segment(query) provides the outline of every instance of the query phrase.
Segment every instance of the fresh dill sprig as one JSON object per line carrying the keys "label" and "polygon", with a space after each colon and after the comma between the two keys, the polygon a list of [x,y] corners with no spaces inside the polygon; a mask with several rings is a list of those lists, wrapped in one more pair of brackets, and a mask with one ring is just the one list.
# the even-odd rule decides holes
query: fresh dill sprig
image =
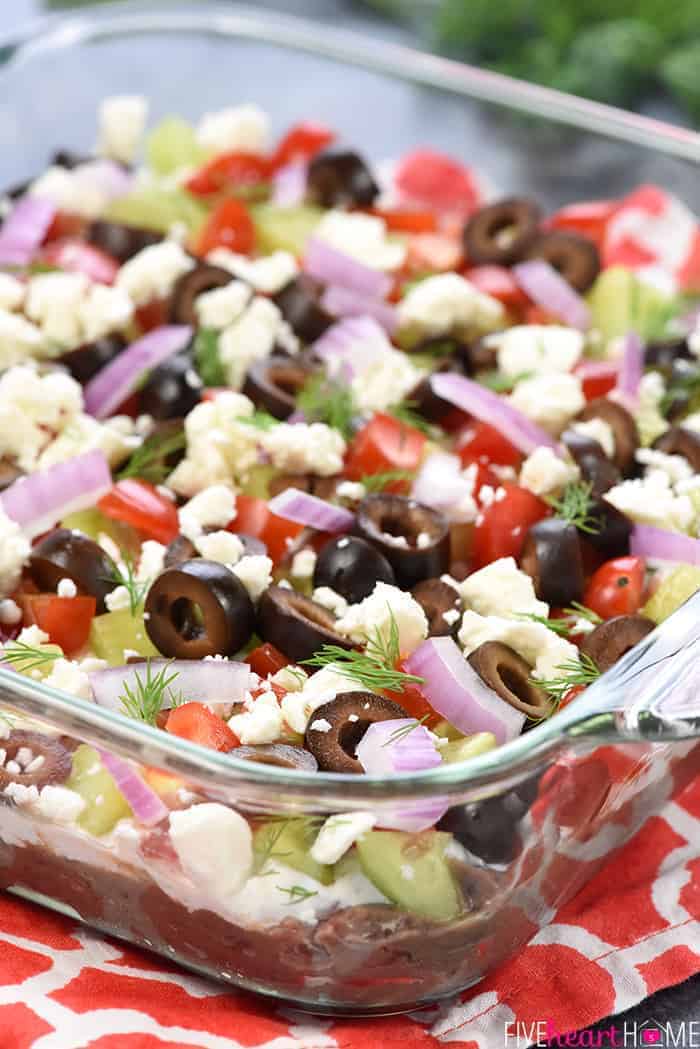
{"label": "fresh dill sprig", "polygon": [[591,511],[594,505],[592,494],[592,485],[587,482],[572,482],[565,487],[560,497],[548,496],[544,500],[554,509],[556,516],[575,526],[578,530],[588,534],[596,534],[601,531],[602,523]]}
{"label": "fresh dill sprig", "polygon": [[127,591],[131,616],[135,616],[151,584],[151,579],[138,580],[136,566],[130,553],[124,552],[122,562],[124,569],[123,571],[119,564],[115,564],[111,578],[115,585],[124,587]]}
{"label": "fresh dill sprig", "polygon": [[308,890],[302,886],[297,885],[287,888],[279,885],[275,887],[281,892],[289,895],[288,905],[290,905],[302,902],[318,894],[317,890]]}
{"label": "fresh dill sprig", "polygon": [[534,613],[519,613],[517,618],[539,623],[560,636],[566,636],[570,632],[571,626],[571,620],[567,618],[552,618]]}
{"label": "fresh dill sprig", "polygon": [[33,670],[44,666],[62,657],[62,652],[58,650],[52,650],[32,646],[24,642],[17,640],[0,649],[0,662],[8,663],[16,667],[20,673],[27,673]]}
{"label": "fresh dill sprig", "polygon": [[412,479],[414,475],[412,471],[407,470],[397,469],[369,475],[363,475],[360,479],[359,483],[363,485],[367,493],[383,491],[388,485],[398,481],[408,480]]}
{"label": "fresh dill sprig", "polygon": [[381,745],[384,747],[392,745],[403,740],[417,728],[425,723],[429,716],[427,713],[419,719],[413,720],[410,724],[402,726],[392,732],[385,742]]}
{"label": "fresh dill sprig", "polygon": [[351,435],[353,422],[358,413],[350,389],[330,380],[323,375],[314,375],[308,379],[297,398],[297,408],[310,421],[323,422],[339,431],[346,438]]}
{"label": "fresh dill sprig", "polygon": [[579,686],[587,687],[599,677],[601,672],[595,662],[586,653],[580,652],[578,658],[570,659],[554,668],[561,672],[560,676],[550,679],[543,679],[535,678],[531,679],[533,684],[547,692],[553,704],[552,713],[556,711],[569,691],[573,688]]}
{"label": "fresh dill sprig", "polygon": [[573,617],[584,619],[597,626],[603,622],[602,617],[588,607],[577,601],[572,601],[571,606],[564,609],[565,613]]}
{"label": "fresh dill sprig", "polygon": [[205,328],[200,328],[195,337],[193,345],[193,356],[196,370],[205,386],[215,387],[227,385],[226,374],[219,355],[219,334],[215,329]]}
{"label": "fresh dill sprig", "polygon": [[272,429],[279,424],[279,420],[265,411],[257,410],[250,416],[244,417],[242,421],[249,425],[261,430],[266,431]]}
{"label": "fresh dill sprig", "polygon": [[506,375],[496,370],[481,373],[477,378],[478,383],[497,393],[510,393],[518,383],[531,377],[533,373],[527,371],[513,375]]}
{"label": "fresh dill sprig", "polygon": [[145,480],[153,484],[161,484],[172,470],[166,462],[169,456],[184,449],[186,445],[186,436],[184,430],[179,430],[166,436],[153,435],[149,437],[136,449],[117,475],[117,481],[135,477]]}
{"label": "fresh dill sprig", "polygon": [[182,694],[173,692],[171,686],[178,676],[178,672],[170,670],[169,662],[154,675],[152,671],[151,661],[147,660],[145,678],[138,671],[134,672],[134,686],[129,685],[125,680],[123,684],[123,694],[120,698],[124,713],[133,718],[154,725],[166,698],[166,692],[170,693],[172,705],[177,706],[184,702]]}
{"label": "fresh dill sprig", "polygon": [[[309,816],[295,816],[281,815],[269,817],[265,820],[264,833],[257,833],[254,838],[254,873],[260,876],[269,860],[274,858],[283,859],[291,854],[290,851],[278,851],[277,847],[288,826],[296,824],[300,826],[310,846],[312,838],[320,827],[323,821],[323,817]],[[264,876],[278,872],[273,870],[266,872]]]}
{"label": "fresh dill sprig", "polygon": [[437,427],[432,424],[416,410],[416,402],[410,401],[402,401],[388,407],[386,411],[401,423],[416,429],[430,437],[434,436],[439,432]]}
{"label": "fresh dill sprig", "polygon": [[559,618],[551,618],[533,613],[522,613],[517,617],[539,623],[561,636],[566,636],[573,633],[577,620],[584,619],[595,625],[601,624],[602,620],[595,612],[578,602],[573,600],[572,606],[564,609],[564,616]]}

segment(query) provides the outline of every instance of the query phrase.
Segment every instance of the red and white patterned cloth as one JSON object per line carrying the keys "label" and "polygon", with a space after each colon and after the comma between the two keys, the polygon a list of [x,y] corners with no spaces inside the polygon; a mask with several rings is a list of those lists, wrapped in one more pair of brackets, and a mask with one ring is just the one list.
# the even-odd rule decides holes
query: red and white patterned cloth
{"label": "red and white patterned cloth", "polygon": [[0,893],[0,1046],[5,1049],[306,1049],[423,1049],[452,1045],[468,1049],[494,1049],[505,1044],[505,1025],[521,1023],[519,1047],[529,1043],[522,1033],[547,1020],[560,1032],[580,1029],[607,1015],[627,1009],[654,992],[700,972],[700,780],[656,817],[650,818],[636,837],[514,958],[460,998],[413,1015],[361,1021],[321,1019],[277,1010],[270,1004],[190,975],[160,958],[103,938],[67,919]]}

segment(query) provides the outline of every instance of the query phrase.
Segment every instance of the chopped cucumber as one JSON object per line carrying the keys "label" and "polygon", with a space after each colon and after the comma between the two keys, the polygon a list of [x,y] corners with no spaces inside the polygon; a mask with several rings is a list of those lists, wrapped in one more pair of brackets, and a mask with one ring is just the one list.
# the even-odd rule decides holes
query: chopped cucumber
{"label": "chopped cucumber", "polygon": [[463,740],[467,737],[450,723],[446,720],[442,719],[436,725],[432,727],[431,731],[436,735],[442,738],[445,738],[451,741],[459,741]]}
{"label": "chopped cucumber", "polygon": [[[48,658],[45,662],[39,660],[37,653],[53,654],[57,658],[63,657],[63,652],[60,646],[50,642],[32,646],[27,653],[26,660],[16,660],[12,662],[13,669],[22,674],[35,680],[42,680],[50,675],[54,667],[54,660]],[[9,647],[12,647],[12,642],[9,642]]]}
{"label": "chopped cucumber", "polygon": [[167,234],[174,224],[183,223],[191,233],[196,233],[206,219],[207,210],[203,204],[181,189],[161,186],[139,187],[131,193],[112,202],[106,212],[104,217],[109,220],[150,229]]}
{"label": "chopped cucumber", "polygon": [[276,468],[270,465],[263,464],[254,466],[246,473],[241,485],[241,492],[247,496],[255,498],[266,499],[270,498],[269,486],[270,482],[279,472]]}
{"label": "chopped cucumber", "polygon": [[267,203],[252,206],[250,210],[254,221],[258,248],[263,255],[279,250],[286,250],[297,256],[303,255],[307,241],[323,216],[322,209],[308,205],[303,205],[296,207],[281,207]]}
{"label": "chopped cucumber", "polygon": [[140,543],[137,533],[129,526],[122,522],[109,518],[99,510],[94,508],[68,514],[61,522],[61,527],[78,531],[95,541],[99,541],[100,535],[106,535],[115,542],[122,551],[127,550],[135,551],[139,549]]}
{"label": "chopped cucumber", "polygon": [[90,632],[90,646],[96,656],[107,661],[110,666],[122,666],[126,662],[124,652],[127,649],[137,653],[145,658],[158,658],[160,654],[151,641],[146,632],[142,612],[133,616],[128,608],[99,615],[93,619]]}
{"label": "chopped cucumber", "polygon": [[318,832],[318,827],[314,821],[304,817],[294,818],[275,820],[262,824],[254,833],[253,846],[259,870],[264,873],[263,869],[269,860],[273,868],[276,861],[311,877],[325,885],[332,883],[334,876],[333,867],[316,862],[309,853]]}
{"label": "chopped cucumber", "polygon": [[680,565],[669,574],[661,583],[642,609],[642,614],[658,624],[667,618],[700,588],[700,568],[689,565]]}
{"label": "chopped cucumber", "polygon": [[465,738],[451,741],[441,748],[440,753],[444,763],[456,763],[469,760],[480,754],[488,752],[497,746],[496,736],[489,732],[480,732]]}
{"label": "chopped cucumber", "polygon": [[632,329],[643,335],[657,334],[654,330],[662,322],[671,303],[659,290],[640,280],[629,269],[617,266],[603,270],[596,280],[588,295],[592,316],[592,327],[597,328],[606,339],[623,335]]}
{"label": "chopped cucumber", "polygon": [[66,783],[67,787],[75,791],[82,797],[86,804],[78,819],[79,826],[93,835],[100,836],[110,831],[120,819],[132,816],[132,810],[124,797],[117,787],[113,778],[101,763],[98,753],[86,744],[82,744],[75,750],[71,775]]}
{"label": "chopped cucumber", "polygon": [[369,831],[357,841],[357,850],[364,873],[385,896],[407,910],[437,920],[455,919],[461,911],[460,893],[445,855],[445,849],[451,838],[450,834],[429,830],[417,835],[398,831]]}
{"label": "chopped cucumber", "polygon": [[208,151],[198,144],[195,129],[188,122],[178,117],[167,117],[158,124],[149,135],[146,146],[147,161],[150,168],[159,175],[167,175],[185,167],[192,167],[202,164],[208,157]]}

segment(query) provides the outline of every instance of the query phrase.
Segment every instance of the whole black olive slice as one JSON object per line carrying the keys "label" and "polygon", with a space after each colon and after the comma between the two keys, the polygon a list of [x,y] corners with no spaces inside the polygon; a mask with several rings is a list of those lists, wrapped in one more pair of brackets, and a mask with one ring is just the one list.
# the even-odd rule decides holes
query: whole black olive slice
{"label": "whole black olive slice", "polygon": [[352,205],[371,205],[379,194],[379,189],[367,165],[360,155],[353,151],[328,150],[317,154],[312,160],[308,168],[307,189],[310,200],[326,208],[342,207]]}
{"label": "whole black olive slice", "polygon": [[287,419],[295,409],[297,396],[308,379],[311,372],[309,367],[293,359],[276,356],[272,356],[267,359],[256,362],[247,371],[242,393],[253,401],[257,408],[265,411],[280,420]]}
{"label": "whole black olive slice", "polygon": [[542,520],[531,527],[528,531],[520,561],[521,567],[532,578],[537,597],[551,605],[564,607],[582,599],[584,586],[584,572],[579,534],[575,526],[564,520],[553,517]]}
{"label": "whole black olive slice", "polygon": [[195,300],[199,295],[217,288],[230,284],[235,278],[227,269],[206,263],[200,263],[192,269],[182,275],[176,282],[171,293],[168,314],[169,322],[176,324],[186,324],[196,328],[198,324],[198,318],[195,306]]}
{"label": "whole black olive slice", "polygon": [[329,587],[341,595],[351,603],[359,602],[372,593],[377,582],[395,583],[394,572],[387,558],[367,541],[358,537],[342,536],[329,540],[320,551],[315,566],[313,578],[313,587]]}
{"label": "whole black olive slice", "polygon": [[385,493],[375,493],[365,497],[358,509],[355,528],[358,534],[377,548],[391,564],[398,584],[408,590],[421,580],[443,574],[448,570],[450,553],[449,525],[444,515],[407,497]]}
{"label": "whole black olive slice", "polygon": [[203,384],[194,367],[192,356],[188,351],[182,351],[168,358],[152,370],[140,393],[140,409],[159,421],[185,417],[200,401]]}
{"label": "whole black olive slice", "polygon": [[295,488],[304,492],[311,493],[313,486],[313,478],[311,474],[302,474],[284,473],[272,478],[268,485],[269,496],[273,497],[285,491],[289,488]]}
{"label": "whole black olive slice", "polygon": [[290,326],[296,335],[305,342],[312,343],[322,335],[334,322],[334,318],[321,307],[320,302],[321,286],[311,278],[303,274],[289,282],[272,298],[280,310],[284,319]]}
{"label": "whole black olive slice", "polygon": [[521,843],[518,825],[528,811],[528,807],[514,790],[505,794],[451,808],[439,822],[438,829],[451,833],[468,851],[488,864],[506,864],[512,862],[520,851]]}
{"label": "whole black olive slice", "polygon": [[687,337],[674,337],[660,340],[653,340],[647,343],[644,353],[644,360],[645,366],[660,370],[666,373],[670,371],[677,360],[692,360],[692,354],[689,347]]}
{"label": "whole black olive slice", "polygon": [[602,673],[608,670],[626,653],[655,628],[655,623],[641,615],[621,615],[605,621],[585,636],[581,644],[581,650],[591,659]]}
{"label": "whole black olive slice", "polygon": [[126,341],[120,334],[109,334],[89,343],[84,344],[58,358],[58,361],[66,367],[74,379],[83,384],[87,383],[94,375],[113,360],[126,347]]}
{"label": "whole black olive slice", "polygon": [[306,771],[315,771],[319,768],[315,757],[307,750],[299,746],[275,743],[271,744],[244,745],[237,747],[234,754],[236,758],[256,763],[291,769],[300,769]]}
{"label": "whole black olive slice", "polygon": [[[0,791],[13,782],[27,787],[34,786],[38,789],[50,784],[61,784],[69,778],[72,768],[72,759],[70,750],[57,738],[31,731],[13,730],[7,738],[0,741],[4,756],[0,771]],[[12,761],[19,767],[20,772],[6,767]]]}
{"label": "whole black olive slice", "polygon": [[486,642],[473,651],[468,658],[470,664],[485,683],[514,708],[525,714],[530,718],[538,720],[548,716],[551,712],[552,706],[550,699],[546,692],[532,681],[532,669],[524,659],[510,647],[500,642]]}
{"label": "whole black olive slice", "polygon": [[407,396],[407,400],[422,417],[432,423],[440,423],[453,408],[451,404],[436,394],[431,381],[432,375],[443,372],[456,371],[461,372],[465,370],[460,367],[455,367],[455,361],[439,360],[432,366],[431,373],[420,380]]}
{"label": "whole black olive slice", "polygon": [[[400,705],[382,696],[363,691],[340,693],[332,700],[316,708],[306,729],[305,745],[317,761],[319,769],[326,771],[362,774],[364,770],[355,754],[357,745],[361,741],[370,725],[375,722],[408,718],[408,714]],[[330,724],[331,728],[313,728],[315,723],[324,721]]]}
{"label": "whole black olive slice", "polygon": [[104,599],[115,587],[114,575],[115,569],[114,563],[96,542],[84,535],[69,529],[59,528],[50,533],[34,546],[29,562],[29,573],[40,590],[48,592],[55,591],[60,580],[67,578],[72,580],[81,594],[94,596],[97,600],[97,613],[106,611]]}
{"label": "whole black olive slice", "polygon": [[95,160],[95,155],[77,152],[71,149],[65,148],[58,148],[52,154],[50,158],[50,165],[53,166],[61,167],[67,170],[72,170]]}
{"label": "whole black olive slice", "polygon": [[290,589],[271,585],[261,596],[258,608],[258,633],[262,639],[274,645],[292,661],[297,663],[309,658],[325,644],[334,644],[349,650],[354,647],[353,643],[335,631],[335,617],[326,608],[307,597]]}
{"label": "whole black olive slice", "polygon": [[586,542],[608,558],[623,556],[629,553],[629,541],[633,525],[630,519],[602,497],[593,501],[590,506],[589,515],[596,522],[593,531],[587,533],[581,538]]}
{"label": "whole black olive slice", "polygon": [[540,208],[535,202],[524,198],[507,198],[481,208],[468,219],[463,234],[465,252],[470,262],[477,264],[492,264],[508,265],[518,261],[536,236],[541,218]]}
{"label": "whole black olive slice", "polygon": [[87,227],[85,238],[88,242],[104,251],[122,264],[146,248],[163,241],[163,235],[150,229],[102,220],[96,220]]}
{"label": "whole black olive slice", "polygon": [[267,554],[267,545],[260,539],[254,536],[244,533],[235,533],[244,546],[244,552],[243,556],[263,556]]}
{"label": "whole black olive slice", "polygon": [[695,473],[700,472],[700,434],[681,425],[673,425],[653,442],[652,447],[666,454],[684,456]]}
{"label": "whole black olive slice", "polygon": [[618,468],[607,458],[598,454],[584,455],[579,458],[578,463],[582,480],[591,486],[591,494],[597,500],[612,487],[620,482],[622,475]]}
{"label": "whole black olive slice", "polygon": [[182,563],[197,558],[198,554],[194,543],[186,536],[179,534],[167,545],[163,559],[163,565],[165,569]]}
{"label": "whole black olive slice", "polygon": [[210,655],[233,655],[245,645],[253,632],[255,615],[251,600],[241,581],[221,563],[196,558],[164,570],[156,577],[147,594],[145,605],[145,626],[150,639],[164,656],[185,659],[200,659]]}
{"label": "whole black olive slice", "polygon": [[460,620],[460,595],[454,587],[440,578],[424,579],[413,588],[411,593],[414,598],[421,606],[427,617],[429,629],[429,636],[443,636],[455,634]]}
{"label": "whole black olive slice", "polygon": [[593,419],[601,419],[611,427],[614,436],[615,450],[612,458],[615,465],[624,473],[633,465],[635,452],[640,443],[639,434],[635,420],[629,411],[622,405],[604,396],[590,401],[578,415],[578,420],[587,421]]}
{"label": "whole black olive slice", "polygon": [[580,292],[588,291],[601,269],[599,252],[592,240],[574,233],[555,230],[539,234],[530,244],[524,254],[526,259],[542,259],[548,262],[572,287]]}

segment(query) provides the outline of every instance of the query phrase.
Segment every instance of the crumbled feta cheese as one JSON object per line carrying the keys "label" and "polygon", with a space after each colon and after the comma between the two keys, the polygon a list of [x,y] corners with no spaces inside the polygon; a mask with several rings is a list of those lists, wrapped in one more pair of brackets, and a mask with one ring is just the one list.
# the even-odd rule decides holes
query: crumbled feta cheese
{"label": "crumbled feta cheese", "polygon": [[346,480],[341,482],[337,485],[335,494],[338,498],[348,500],[353,502],[362,500],[366,494],[366,489],[364,484]]}
{"label": "crumbled feta cheese", "polygon": [[243,543],[238,536],[225,530],[219,530],[196,537],[193,541],[198,553],[201,557],[227,565],[235,565],[243,556],[245,548]]}
{"label": "crumbled feta cheese", "polygon": [[584,407],[585,401],[582,390],[581,379],[577,376],[568,374],[553,373],[522,380],[517,384],[508,400],[515,408],[556,437],[574,416]]}
{"label": "crumbled feta cheese", "polygon": [[270,558],[264,555],[245,555],[236,563],[229,566],[231,570],[239,579],[246,589],[251,599],[254,603],[258,601],[264,591],[272,584],[272,562]]}
{"label": "crumbled feta cheese", "polygon": [[511,557],[505,557],[496,560],[467,577],[458,587],[464,606],[484,616],[503,616],[507,617],[528,614],[547,616],[549,611],[548,605],[536,598],[533,582],[531,577],[517,567],[515,559]]}
{"label": "crumbled feta cheese", "polygon": [[202,534],[205,527],[216,526],[223,529],[235,516],[236,498],[231,488],[224,484],[215,484],[202,490],[179,509],[178,516],[180,532],[193,542]]}
{"label": "crumbled feta cheese", "polygon": [[380,636],[385,644],[389,642],[394,624],[397,631],[400,655],[405,658],[428,636],[428,622],[423,608],[411,595],[397,587],[379,581],[371,594],[362,601],[349,607],[344,616],[337,620],[335,627],[338,632],[362,643]]}
{"label": "crumbled feta cheese", "polygon": [[338,667],[330,663],[308,678],[301,690],[287,693],[280,702],[284,719],[291,730],[300,734],[304,733],[311,716],[317,708],[333,699],[339,694],[352,691],[364,691],[364,685],[340,673]]}
{"label": "crumbled feta cheese", "polygon": [[451,627],[455,625],[459,620],[461,616],[461,611],[455,607],[442,613],[443,620]]}
{"label": "crumbled feta cheese", "polygon": [[254,427],[245,425],[245,419],[254,413],[254,405],[247,397],[232,391],[224,391],[209,401],[198,404],[186,417],[185,428],[187,443],[187,454],[168,479],[169,486],[181,495],[193,495],[214,484],[231,481],[246,474],[257,463],[259,455],[258,443],[262,432]]}
{"label": "crumbled feta cheese", "polygon": [[29,540],[24,536],[19,525],[7,515],[0,505],[0,596],[10,594],[15,590],[20,578],[24,564],[29,558],[31,547]]}
{"label": "crumbled feta cheese", "polygon": [[41,469],[63,462],[97,448],[103,452],[111,466],[116,466],[129,456],[140,443],[140,439],[133,434],[133,422],[127,416],[117,416],[106,420],[102,423],[85,413],[80,413],[73,417],[54,440],[42,451],[36,462],[36,466]]}
{"label": "crumbled feta cheese", "polygon": [[358,212],[349,212],[337,210],[327,211],[314,231],[314,236],[346,255],[371,268],[388,271],[398,269],[406,258],[406,246],[402,243],[388,238],[386,224],[383,219]]}
{"label": "crumbled feta cheese", "polygon": [[255,104],[245,104],[204,114],[197,127],[197,140],[201,146],[218,154],[234,151],[242,151],[254,153],[265,153],[269,136],[269,120],[265,112]]}
{"label": "crumbled feta cheese", "polygon": [[154,540],[145,540],[142,545],[136,576],[138,582],[144,582],[152,580],[163,570],[164,564],[164,560],[167,548],[162,544]]}
{"label": "crumbled feta cheese", "polygon": [[[11,782],[3,789],[3,794],[11,799],[17,806],[33,805],[39,800],[39,791],[35,784],[28,786],[19,783]],[[8,767],[11,763],[8,762],[5,768],[10,771]]]}
{"label": "crumbled feta cheese", "polygon": [[[14,625],[20,622],[23,616],[22,610],[16,602],[9,598],[0,600],[0,624],[7,625]],[[2,530],[2,526],[0,524],[0,534]],[[0,592],[2,588],[0,584]]]}
{"label": "crumbled feta cheese", "polygon": [[11,312],[20,309],[24,301],[25,295],[25,287],[24,283],[8,273],[3,273],[0,273],[0,310]]}
{"label": "crumbled feta cheese", "polygon": [[159,243],[147,246],[122,265],[117,276],[115,284],[116,288],[123,290],[137,306],[142,306],[154,299],[163,299],[170,295],[177,280],[195,266],[195,261],[174,241],[166,240]]}
{"label": "crumbled feta cheese", "polygon": [[46,357],[50,346],[43,332],[36,326],[21,316],[10,312],[4,309],[0,309],[0,371],[24,362],[28,359]]}
{"label": "crumbled feta cheese", "polygon": [[369,413],[383,410],[403,400],[420,382],[425,373],[411,362],[409,356],[398,350],[390,349],[377,355],[364,367],[358,368],[351,380],[351,388],[355,405],[361,413]]}
{"label": "crumbled feta cheese", "polygon": [[301,580],[306,579],[310,579],[313,575],[317,558],[316,552],[311,547],[306,547],[296,553],[293,558],[291,566],[291,575]]}
{"label": "crumbled feta cheese", "polygon": [[118,95],[103,99],[100,103],[98,111],[98,139],[96,149],[98,154],[128,165],[134,160],[145,130],[148,113],[148,101],[143,95]]}
{"label": "crumbled feta cheese", "polygon": [[326,733],[331,730],[332,726],[328,720],[324,718],[320,718],[311,722],[310,729],[317,732]]}
{"label": "crumbled feta cheese", "polygon": [[[660,411],[661,402],[666,392],[666,383],[660,372],[652,371],[642,375],[638,390],[638,403],[635,417],[641,440],[644,445],[648,445],[668,429],[669,424]],[[690,420],[685,418],[683,425],[688,426]]]}
{"label": "crumbled feta cheese", "polygon": [[552,449],[546,446],[539,446],[527,458],[522,465],[518,483],[540,497],[558,492],[568,484],[574,482],[578,479],[580,471],[577,465],[558,457]]}
{"label": "crumbled feta cheese", "polygon": [[83,273],[51,272],[30,277],[27,287],[25,310],[27,316],[38,325],[46,338],[67,346],[73,345],[81,341],[82,329],[79,313],[82,302],[89,289],[89,280]]}
{"label": "crumbled feta cheese", "polygon": [[32,182],[28,190],[29,194],[51,200],[60,211],[72,213],[87,219],[98,219],[110,202],[110,190],[105,184],[104,178],[95,176],[95,167],[102,161],[89,161],[70,170],[56,165],[51,166]]}
{"label": "crumbled feta cheese", "polygon": [[426,278],[412,287],[397,307],[400,330],[409,332],[415,339],[450,334],[467,336],[494,330],[505,321],[505,311],[499,301],[481,292],[466,279],[455,273],[445,273]]}
{"label": "crumbled feta cheese", "polygon": [[312,599],[319,604],[333,613],[337,617],[344,615],[348,608],[348,602],[343,596],[328,586],[321,586],[314,589],[312,595]]}
{"label": "crumbled feta cheese", "polygon": [[251,289],[243,281],[232,279],[230,283],[200,294],[195,301],[195,309],[199,323],[203,327],[222,330],[233,324],[241,315],[249,304],[252,296]]}
{"label": "crumbled feta cheese", "polygon": [[256,361],[268,357],[274,348],[277,335],[282,323],[282,316],[280,310],[271,300],[256,296],[244,312],[222,332],[219,341],[219,357],[226,374],[227,384],[238,390],[243,384],[247,370]]}
{"label": "crumbled feta cheese", "polygon": [[595,417],[588,420],[571,422],[569,429],[582,436],[596,441],[600,446],[607,457],[613,459],[615,452],[615,436],[612,428],[607,421],[599,417]]}
{"label": "crumbled feta cheese", "polygon": [[85,808],[86,803],[79,793],[65,787],[48,784],[42,788],[34,807],[39,816],[51,822],[66,823],[74,823]]}
{"label": "crumbled feta cheese", "polygon": [[322,423],[298,424],[282,423],[261,434],[261,442],[276,468],[284,472],[297,473],[312,473],[322,476],[330,476],[341,471],[346,448],[346,444],[341,435],[333,428]]}
{"label": "crumbled feta cheese", "polygon": [[264,692],[255,699],[251,709],[243,713],[232,716],[228,721],[228,725],[244,745],[262,744],[275,742],[281,736],[283,721],[283,717],[276,695],[272,691]]}
{"label": "crumbled feta cheese", "polygon": [[77,588],[75,582],[71,579],[66,577],[59,580],[56,590],[58,597],[73,598],[77,595]]}
{"label": "crumbled feta cheese", "polygon": [[286,690],[291,692],[300,691],[308,679],[308,675],[301,667],[294,665],[290,665],[282,668],[269,678],[271,683],[278,685]]}
{"label": "crumbled feta cheese", "polygon": [[660,470],[667,474],[671,484],[676,485],[681,482],[688,480],[694,476],[694,472],[688,461],[684,456],[677,454],[667,454],[656,449],[648,448],[639,448],[635,454],[636,460],[647,468],[647,478],[653,470]]}
{"label": "crumbled feta cheese", "polygon": [[375,825],[377,818],[373,813],[360,811],[343,813],[329,817],[322,826],[310,850],[311,856],[316,862],[323,864],[335,864],[360,837]]}
{"label": "crumbled feta cheese", "polygon": [[480,615],[475,611],[465,611],[458,636],[466,657],[481,645],[490,641],[502,642],[515,650],[534,670],[534,675],[543,679],[552,679],[561,675],[561,665],[578,658],[578,648],[539,622]]}
{"label": "crumbled feta cheese", "polygon": [[690,527],[695,515],[692,501],[688,495],[677,495],[674,491],[667,473],[661,470],[653,470],[644,478],[626,480],[615,486],[605,494],[604,499],[636,523],[651,525],[670,530],[684,532]]}
{"label": "crumbled feta cheese", "polygon": [[45,679],[45,683],[48,687],[52,687],[83,699],[92,699],[92,691],[87,674],[77,662],[59,658],[54,661],[51,668],[51,672]]}
{"label": "crumbled feta cheese", "polygon": [[92,284],[78,307],[77,314],[81,339],[87,342],[95,341],[110,333],[125,330],[133,320],[134,306],[128,294],[123,288],[106,286],[101,284]]}
{"label": "crumbled feta cheese", "polygon": [[131,599],[129,591],[126,586],[119,585],[105,596],[105,605],[109,612],[123,611],[131,608]]}
{"label": "crumbled feta cheese", "polygon": [[498,369],[507,375],[516,376],[524,373],[547,374],[554,372],[569,372],[579,360],[583,352],[585,340],[583,333],[575,329],[558,325],[516,325],[486,339],[488,345],[497,347]]}
{"label": "crumbled feta cheese", "polygon": [[17,643],[31,647],[38,647],[49,642],[49,635],[36,625],[31,625],[22,629],[17,639]]}
{"label": "crumbled feta cheese", "polygon": [[274,295],[296,277],[299,271],[299,266],[294,256],[289,252],[280,250],[256,259],[251,259],[244,255],[234,253],[225,248],[217,248],[207,256],[207,262],[228,270],[242,281],[253,287],[255,291],[266,294]]}
{"label": "crumbled feta cheese", "polygon": [[170,812],[170,838],[184,871],[198,887],[225,897],[237,892],[252,873],[253,862],[252,834],[248,822],[237,812],[217,802],[209,802]]}

